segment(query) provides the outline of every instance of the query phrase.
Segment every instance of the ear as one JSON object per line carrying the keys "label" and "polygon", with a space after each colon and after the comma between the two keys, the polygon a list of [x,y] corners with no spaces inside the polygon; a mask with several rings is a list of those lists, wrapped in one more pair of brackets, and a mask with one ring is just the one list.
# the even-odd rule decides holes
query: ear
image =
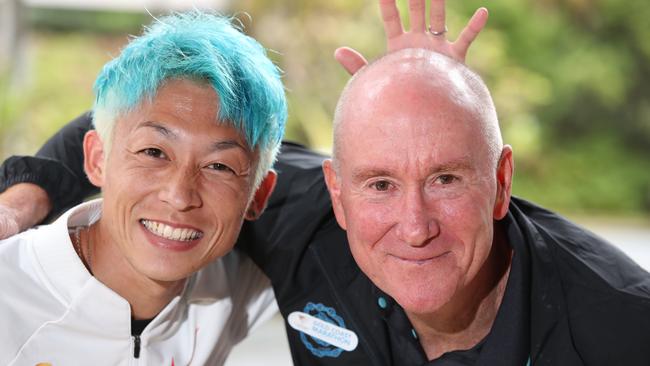
{"label": "ear", "polygon": [[83,141],[84,161],[84,169],[91,183],[98,187],[103,187],[105,176],[105,166],[104,149],[103,144],[98,134],[95,130],[91,130],[86,133]]}
{"label": "ear", "polygon": [[495,204],[493,214],[495,220],[500,220],[507,214],[510,201],[512,184],[512,180],[514,169],[513,154],[511,146],[505,145],[502,151],[500,159],[498,164],[496,173],[497,183],[497,190]]}
{"label": "ear", "polygon": [[325,180],[330,196],[332,203],[333,210],[339,226],[345,230],[347,229],[346,224],[345,214],[341,202],[341,192],[339,179],[336,171],[334,167],[331,159],[328,159],[323,162],[323,169]]}
{"label": "ear", "polygon": [[245,215],[245,219],[251,221],[255,220],[262,214],[275,187],[277,179],[277,174],[273,171],[269,171],[260,184],[255,193],[253,199],[250,204],[247,210]]}

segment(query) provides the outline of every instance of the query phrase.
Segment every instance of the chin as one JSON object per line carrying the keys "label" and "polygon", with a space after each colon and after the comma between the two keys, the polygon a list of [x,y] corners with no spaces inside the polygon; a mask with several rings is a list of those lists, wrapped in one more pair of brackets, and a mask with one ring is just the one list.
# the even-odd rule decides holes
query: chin
{"label": "chin", "polygon": [[451,301],[455,293],[456,287],[454,281],[450,281],[445,283],[412,283],[408,285],[403,284],[399,286],[394,287],[393,293],[389,293],[395,300],[407,313],[420,314],[430,314],[439,310]]}
{"label": "chin", "polygon": [[145,266],[141,267],[140,272],[150,279],[160,282],[174,282],[184,280],[195,272],[188,269],[183,268],[184,266],[179,265],[175,265],[172,263],[167,263],[163,266]]}
{"label": "chin", "polygon": [[419,314],[429,314],[434,313],[440,309],[449,302],[449,298],[433,294],[429,296],[421,296],[424,294],[417,294],[417,296],[410,296],[406,295],[402,296],[394,297],[395,301],[408,313]]}

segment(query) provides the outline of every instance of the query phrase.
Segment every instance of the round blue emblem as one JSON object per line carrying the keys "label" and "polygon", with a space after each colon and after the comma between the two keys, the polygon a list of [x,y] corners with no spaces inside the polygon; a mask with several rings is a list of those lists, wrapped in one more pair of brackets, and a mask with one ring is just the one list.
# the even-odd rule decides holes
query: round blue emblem
{"label": "round blue emblem", "polygon": [[[320,358],[327,357],[338,358],[343,351],[343,350],[319,339],[312,337],[300,331],[300,338],[303,343],[310,352]],[[303,312],[326,322],[345,328],[345,323],[342,318],[338,315],[334,309],[319,303],[317,304],[309,302],[303,310]]]}

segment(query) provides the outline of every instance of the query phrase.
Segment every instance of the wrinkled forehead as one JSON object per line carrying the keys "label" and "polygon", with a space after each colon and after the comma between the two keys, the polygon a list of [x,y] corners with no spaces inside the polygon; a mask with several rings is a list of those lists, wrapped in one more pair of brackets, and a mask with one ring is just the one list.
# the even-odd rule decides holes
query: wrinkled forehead
{"label": "wrinkled forehead", "polygon": [[144,100],[141,107],[151,112],[163,112],[190,116],[194,113],[201,113],[203,117],[210,117],[216,123],[221,122],[218,120],[219,114],[219,97],[216,92],[207,82],[188,79],[173,79],[167,81],[158,89],[153,97],[149,100]]}
{"label": "wrinkled forehead", "polygon": [[216,126],[227,122],[219,120],[219,97],[215,90],[206,82],[201,80],[177,78],[165,80],[151,97],[144,97],[126,116],[136,115],[140,118],[122,118],[128,123],[139,123],[141,118],[163,119],[181,119],[191,123],[197,123],[201,121],[212,121]]}
{"label": "wrinkled forehead", "polygon": [[476,113],[444,94],[431,94],[424,96],[418,93],[418,89],[401,88],[392,88],[377,94],[370,103],[364,105],[359,103],[348,113],[341,127],[338,149],[345,159],[350,161],[350,155],[361,156],[375,160],[393,160],[397,162],[409,159],[426,159],[431,163],[453,157],[459,158],[465,156],[478,160],[487,155],[489,147],[485,134],[479,127],[481,123]]}
{"label": "wrinkled forehead", "polygon": [[127,134],[116,134],[115,138],[128,137],[128,132],[143,126],[150,127],[149,130],[159,132],[163,135],[171,138],[183,132],[198,131],[203,131],[199,137],[207,137],[207,135],[221,135],[228,131],[228,135],[247,150],[252,150],[248,145],[245,138],[245,132],[229,120],[220,120],[219,107],[219,97],[216,91],[207,82],[191,79],[171,79],[164,82],[156,91],[152,98],[145,98],[130,112],[118,118],[118,125],[120,130],[126,130]]}

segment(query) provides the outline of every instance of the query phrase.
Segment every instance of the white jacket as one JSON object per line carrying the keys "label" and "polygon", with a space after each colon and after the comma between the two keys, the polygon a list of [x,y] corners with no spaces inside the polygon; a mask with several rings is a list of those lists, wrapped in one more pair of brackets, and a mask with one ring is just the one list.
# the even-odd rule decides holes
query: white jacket
{"label": "white jacket", "polygon": [[210,264],[189,278],[182,293],[174,298],[147,326],[140,337],[140,358],[134,358],[135,339],[131,334],[131,314],[128,302],[96,279],[88,272],[75,252],[68,234],[68,227],[91,224],[101,211],[101,200],[95,200],[73,208],[51,225],[42,226],[0,242],[0,365],[35,365],[42,362],[57,366],[89,364],[96,365],[222,365],[232,347],[247,335],[250,329],[272,316],[277,310],[269,281],[246,256],[234,251]]}

